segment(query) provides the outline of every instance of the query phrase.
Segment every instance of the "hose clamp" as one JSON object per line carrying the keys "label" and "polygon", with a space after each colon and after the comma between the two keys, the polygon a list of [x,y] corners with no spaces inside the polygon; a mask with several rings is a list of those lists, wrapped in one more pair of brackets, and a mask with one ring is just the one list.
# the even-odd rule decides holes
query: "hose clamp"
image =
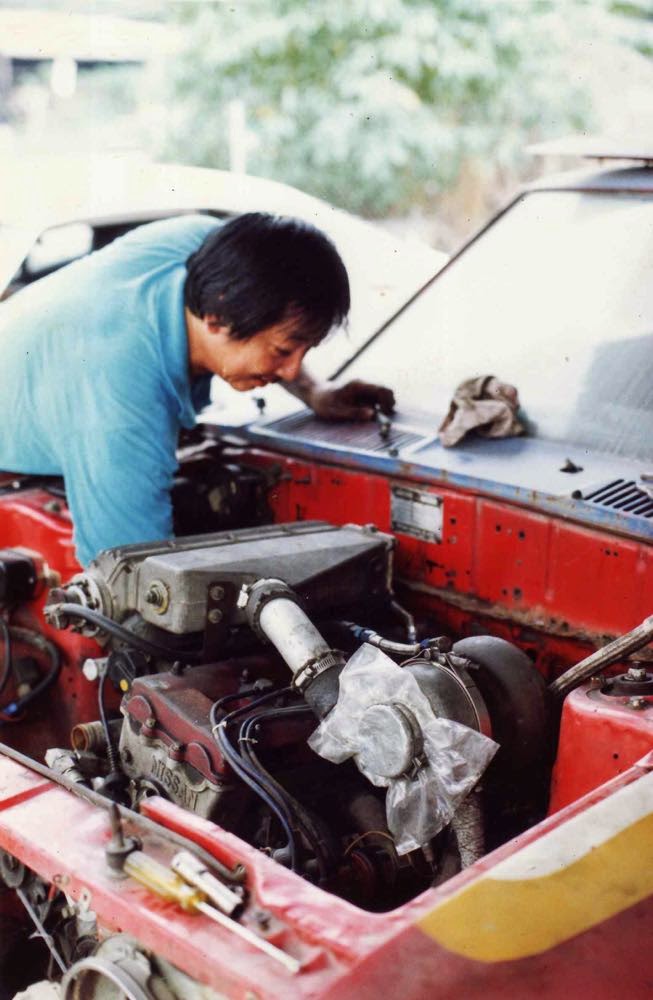
{"label": "hose clamp", "polygon": [[329,650],[329,651],[308,661],[294,676],[292,680],[292,686],[300,692],[321,674],[334,667],[344,666],[344,659],[342,653],[336,650]]}
{"label": "hose clamp", "polygon": [[299,599],[294,590],[281,580],[273,578],[268,578],[259,580],[247,588],[243,587],[239,595],[237,606],[245,611],[248,623],[257,636],[265,641],[267,638],[260,628],[260,614],[265,605],[276,599],[282,598],[300,604]]}

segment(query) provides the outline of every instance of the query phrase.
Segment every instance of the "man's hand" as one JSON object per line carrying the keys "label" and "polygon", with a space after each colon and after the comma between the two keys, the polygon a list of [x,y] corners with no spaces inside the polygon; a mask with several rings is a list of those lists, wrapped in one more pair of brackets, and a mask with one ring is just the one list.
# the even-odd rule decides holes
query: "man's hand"
{"label": "man's hand", "polygon": [[339,420],[357,420],[362,421],[374,419],[376,409],[388,415],[393,412],[395,404],[394,394],[390,389],[355,379],[341,387],[327,382],[317,382],[303,367],[294,381],[282,384],[292,394],[298,397],[322,419]]}
{"label": "man's hand", "polygon": [[335,386],[328,383],[313,386],[305,400],[319,418],[333,420],[351,420],[362,421],[374,419],[376,409],[388,415],[393,412],[395,404],[394,394],[391,389],[354,379],[343,386]]}

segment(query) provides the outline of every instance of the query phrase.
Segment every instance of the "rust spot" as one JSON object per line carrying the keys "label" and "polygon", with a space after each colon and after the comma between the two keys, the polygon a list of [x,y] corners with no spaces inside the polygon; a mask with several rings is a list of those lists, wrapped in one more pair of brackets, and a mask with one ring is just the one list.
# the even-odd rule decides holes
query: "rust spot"
{"label": "rust spot", "polygon": [[[443,599],[447,605],[469,614],[492,618],[502,622],[509,622],[515,631],[516,639],[518,629],[523,628],[534,630],[539,635],[559,636],[567,640],[571,638],[590,645],[597,649],[617,637],[613,634],[598,633],[582,627],[573,627],[566,621],[550,615],[542,608],[507,607],[503,604],[489,601],[458,591],[453,591],[451,582],[445,587],[436,587],[427,583],[418,583],[414,580],[401,576],[396,581],[407,590]],[[487,634],[488,627],[485,623],[476,634]],[[645,655],[645,651],[640,651],[638,657],[653,660],[653,656]],[[507,597],[509,592],[504,588],[501,593]],[[468,569],[465,574],[471,575]]]}
{"label": "rust spot", "polygon": [[425,559],[425,565],[428,572],[433,572],[439,569],[444,569],[444,565],[435,561],[430,559]]}

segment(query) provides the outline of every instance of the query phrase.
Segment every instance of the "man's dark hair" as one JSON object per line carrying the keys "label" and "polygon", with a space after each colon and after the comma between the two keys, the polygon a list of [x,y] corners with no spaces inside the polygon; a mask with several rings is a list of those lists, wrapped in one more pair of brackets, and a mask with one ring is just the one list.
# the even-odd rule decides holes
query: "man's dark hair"
{"label": "man's dark hair", "polygon": [[322,339],[334,325],[339,325],[346,319],[350,305],[349,283],[345,267],[334,245],[326,235],[312,225],[299,220],[260,213],[247,213],[231,220],[208,235],[198,250],[188,257],[184,301],[190,312],[201,318],[216,315],[236,339],[247,339],[264,328],[294,316],[299,318],[299,336],[316,342]]}

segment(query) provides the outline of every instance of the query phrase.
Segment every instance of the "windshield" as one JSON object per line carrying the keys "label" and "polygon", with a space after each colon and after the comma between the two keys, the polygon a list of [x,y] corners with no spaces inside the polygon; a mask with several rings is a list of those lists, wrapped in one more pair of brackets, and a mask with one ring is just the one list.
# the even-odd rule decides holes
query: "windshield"
{"label": "windshield", "polygon": [[0,225],[0,299],[2,298],[6,287],[19,268],[25,256],[37,237],[35,231],[27,228],[23,229],[14,226]]}
{"label": "windshield", "polygon": [[457,258],[347,369],[347,375],[392,385],[401,409],[426,411],[439,424],[458,383],[474,375],[493,374],[517,387],[530,432],[554,440],[574,442],[593,449],[640,458],[653,456],[653,197],[633,194],[559,191],[527,194]]}

